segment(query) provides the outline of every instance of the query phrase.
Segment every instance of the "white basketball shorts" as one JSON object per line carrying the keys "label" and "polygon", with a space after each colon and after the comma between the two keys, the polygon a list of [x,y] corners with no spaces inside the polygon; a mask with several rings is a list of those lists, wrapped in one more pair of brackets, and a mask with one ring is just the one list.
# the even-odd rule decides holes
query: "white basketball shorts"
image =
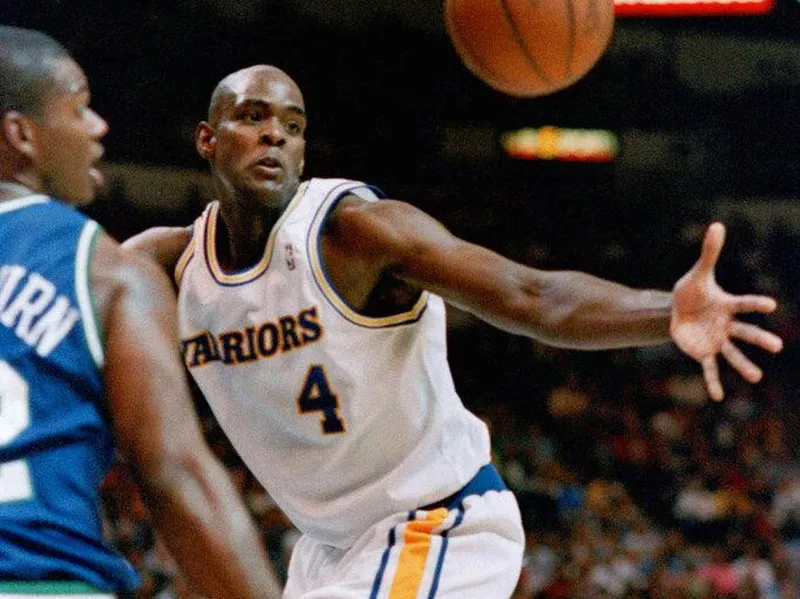
{"label": "white basketball shorts", "polygon": [[524,546],[524,536],[519,508],[514,495],[505,488],[492,465],[486,467],[445,507],[434,507],[396,514],[376,523],[362,535],[353,547],[343,550],[320,543],[303,535],[293,549],[283,599],[509,599],[517,585]]}

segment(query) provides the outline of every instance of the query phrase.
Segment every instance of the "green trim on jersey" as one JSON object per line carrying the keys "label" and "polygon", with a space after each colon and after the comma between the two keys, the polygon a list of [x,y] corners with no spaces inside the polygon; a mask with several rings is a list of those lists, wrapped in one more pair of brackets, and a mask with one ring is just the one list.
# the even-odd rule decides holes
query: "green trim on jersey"
{"label": "green trim on jersey", "polygon": [[101,595],[108,597],[113,596],[105,593],[86,583],[78,581],[0,581],[0,593],[10,593],[26,595]]}

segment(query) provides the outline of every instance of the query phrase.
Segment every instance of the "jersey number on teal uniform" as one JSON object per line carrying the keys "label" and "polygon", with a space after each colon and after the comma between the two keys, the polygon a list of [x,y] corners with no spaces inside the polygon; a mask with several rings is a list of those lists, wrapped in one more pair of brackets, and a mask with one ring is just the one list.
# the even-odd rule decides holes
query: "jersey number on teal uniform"
{"label": "jersey number on teal uniform", "polygon": [[[6,362],[0,360],[0,447],[9,443],[19,436],[30,425],[30,414],[28,388],[26,381]],[[18,460],[0,465],[0,502],[7,502],[25,500],[31,498],[33,493],[29,468],[25,460]]]}

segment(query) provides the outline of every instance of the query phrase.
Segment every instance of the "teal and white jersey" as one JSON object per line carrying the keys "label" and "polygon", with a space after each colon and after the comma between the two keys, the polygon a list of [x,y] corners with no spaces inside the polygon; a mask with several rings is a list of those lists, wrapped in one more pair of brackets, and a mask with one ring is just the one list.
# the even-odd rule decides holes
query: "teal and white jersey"
{"label": "teal and white jersey", "polygon": [[0,401],[0,581],[74,581],[95,589],[114,592],[134,590],[139,578],[129,563],[104,543],[98,491],[112,462],[114,451],[112,433],[104,412],[103,347],[92,304],[89,279],[92,250],[99,226],[72,208],[40,195],[0,203]]}

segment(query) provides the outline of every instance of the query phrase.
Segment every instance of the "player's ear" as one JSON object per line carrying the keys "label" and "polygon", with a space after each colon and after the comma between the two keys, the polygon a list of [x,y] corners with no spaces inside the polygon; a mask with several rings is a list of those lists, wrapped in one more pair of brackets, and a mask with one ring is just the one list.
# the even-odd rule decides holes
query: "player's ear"
{"label": "player's ear", "polygon": [[18,111],[9,111],[3,115],[2,122],[2,135],[6,143],[21,154],[29,158],[33,157],[35,153],[35,145],[34,141],[35,133],[32,122],[25,115]]}
{"label": "player's ear", "polygon": [[196,148],[201,157],[207,160],[213,158],[216,144],[216,140],[214,128],[206,121],[200,122],[195,131],[195,142]]}

